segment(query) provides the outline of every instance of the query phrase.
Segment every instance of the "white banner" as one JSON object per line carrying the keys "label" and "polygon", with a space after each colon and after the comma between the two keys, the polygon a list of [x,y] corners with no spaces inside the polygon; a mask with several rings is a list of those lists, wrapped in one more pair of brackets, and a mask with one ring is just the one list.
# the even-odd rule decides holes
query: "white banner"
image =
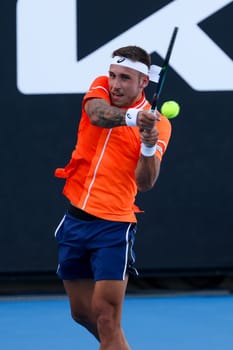
{"label": "white banner", "polygon": [[18,0],[17,5],[17,86],[20,92],[27,94],[47,94],[82,93],[86,92],[93,78],[99,75],[108,74],[108,67],[112,51],[119,47],[129,45],[137,45],[142,47],[150,53],[155,52],[164,58],[174,26],[178,26],[179,30],[171,58],[170,64],[177,74],[191,87],[195,90],[204,91],[233,91],[233,61],[215,42],[200,29],[198,23],[202,21],[232,2],[228,0],[206,0],[201,2],[201,6],[197,5],[197,0],[176,0],[146,18],[125,32],[116,37],[81,60],[77,60],[77,31],[76,0]]}

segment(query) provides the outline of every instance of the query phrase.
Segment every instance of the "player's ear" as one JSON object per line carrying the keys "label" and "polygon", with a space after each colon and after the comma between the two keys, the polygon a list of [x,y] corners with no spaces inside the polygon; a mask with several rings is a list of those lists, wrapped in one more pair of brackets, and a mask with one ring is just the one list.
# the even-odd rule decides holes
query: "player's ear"
{"label": "player's ear", "polygon": [[140,88],[144,89],[145,88],[148,86],[149,82],[149,77],[143,74],[141,75],[140,84]]}

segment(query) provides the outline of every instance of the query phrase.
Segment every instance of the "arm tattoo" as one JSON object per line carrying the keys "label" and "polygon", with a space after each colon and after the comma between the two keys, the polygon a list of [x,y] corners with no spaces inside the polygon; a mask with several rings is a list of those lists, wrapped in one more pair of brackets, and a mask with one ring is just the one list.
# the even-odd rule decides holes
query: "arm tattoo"
{"label": "arm tattoo", "polygon": [[111,106],[106,102],[100,99],[92,99],[94,100],[90,100],[87,111],[93,125],[99,126],[105,128],[111,128],[113,127],[126,125],[125,120],[125,111],[113,106]]}

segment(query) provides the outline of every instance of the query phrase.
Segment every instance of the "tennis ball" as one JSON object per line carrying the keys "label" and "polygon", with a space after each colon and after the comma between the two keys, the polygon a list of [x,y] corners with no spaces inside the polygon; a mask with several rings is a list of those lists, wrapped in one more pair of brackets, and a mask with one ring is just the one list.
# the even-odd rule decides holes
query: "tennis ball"
{"label": "tennis ball", "polygon": [[162,104],[161,108],[161,112],[163,115],[169,119],[171,119],[177,116],[178,116],[179,112],[180,112],[180,108],[179,104],[175,101],[174,101],[170,100],[172,101],[167,101]]}

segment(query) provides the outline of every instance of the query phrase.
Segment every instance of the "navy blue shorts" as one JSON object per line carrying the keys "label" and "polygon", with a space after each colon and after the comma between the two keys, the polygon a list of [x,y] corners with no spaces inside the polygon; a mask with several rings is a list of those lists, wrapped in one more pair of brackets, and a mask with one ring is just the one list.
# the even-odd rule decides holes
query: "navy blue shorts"
{"label": "navy blue shorts", "polygon": [[55,232],[55,236],[58,242],[59,248],[59,262],[57,272],[58,276],[63,280],[82,279],[92,278],[96,281],[101,280],[124,280],[127,273],[138,274],[134,266],[135,260],[135,254],[133,250],[133,246],[136,232],[136,224],[134,223],[108,221],[96,218],[95,220],[89,221],[77,218],[67,212],[60,223]]}

